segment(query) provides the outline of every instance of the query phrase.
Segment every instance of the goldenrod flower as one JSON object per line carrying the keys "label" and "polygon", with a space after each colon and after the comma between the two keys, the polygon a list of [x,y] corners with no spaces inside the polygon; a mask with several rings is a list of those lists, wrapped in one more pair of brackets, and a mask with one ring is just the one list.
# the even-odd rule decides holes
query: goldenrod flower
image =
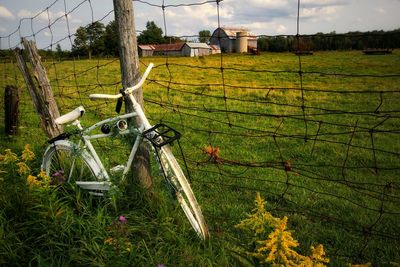
{"label": "goldenrod flower", "polygon": [[[256,208],[253,210],[254,214],[248,214],[246,219],[243,220],[237,225],[235,227],[252,231],[253,233],[253,239],[257,244],[255,249],[247,253],[247,254],[257,258],[263,263],[272,266],[320,267],[326,266],[325,264],[329,263],[329,259],[325,257],[325,252],[323,246],[319,245],[315,247],[311,247],[311,255],[310,257],[302,255],[295,251],[294,249],[299,246],[299,242],[293,238],[291,233],[287,228],[288,217],[282,219],[274,217],[270,213],[265,210],[265,202],[258,192],[257,193],[255,202]],[[263,236],[267,235],[267,240],[258,241],[261,234]],[[272,227],[272,232],[268,233]]]}
{"label": "goldenrod flower", "polygon": [[279,221],[279,219],[272,216],[273,215],[265,210],[265,200],[261,197],[259,192],[257,192],[255,201],[256,207],[253,211],[253,214],[247,214],[247,219],[242,220],[239,224],[235,225],[236,228],[247,229],[253,231],[257,234],[263,234],[267,230],[265,226],[274,227]]}
{"label": "goldenrod flower", "polygon": [[19,174],[25,174],[31,171],[31,170],[27,164],[23,162],[20,162],[16,164],[18,167],[19,168],[18,171]]}
{"label": "goldenrod flower", "polygon": [[111,237],[108,238],[104,240],[104,244],[109,245],[113,245],[114,241],[115,240]]}
{"label": "goldenrod flower", "polygon": [[27,180],[28,185],[31,186],[39,185],[41,183],[36,179],[38,178],[32,175],[28,175]]}
{"label": "goldenrod flower", "polygon": [[[268,235],[268,239],[263,241],[258,242],[262,245],[256,251],[255,256],[261,259],[266,263],[275,263],[282,264],[285,266],[297,266],[296,264],[305,258],[305,257],[299,254],[291,248],[299,247],[298,241],[293,238],[290,233],[287,229],[287,217],[283,217],[278,224],[273,232]],[[267,257],[265,257],[265,253],[268,253]]]}
{"label": "goldenrod flower", "polygon": [[126,243],[125,241],[125,249],[127,252],[131,252],[132,246],[131,242],[127,241]]}
{"label": "goldenrod flower", "polygon": [[43,170],[42,169],[38,175],[38,177],[42,179],[43,182],[47,185],[49,185],[51,182],[51,178],[46,174],[47,173]]}
{"label": "goldenrod flower", "polygon": [[22,153],[21,158],[22,160],[26,162],[29,161],[33,160],[35,158],[35,154],[31,151],[30,146],[29,144],[26,144]]}
{"label": "goldenrod flower", "polygon": [[320,244],[315,247],[311,246],[311,257],[310,255],[311,260],[316,264],[314,265],[318,267],[322,266],[325,266],[324,263],[329,263],[329,258],[326,258],[324,248],[322,244]]}
{"label": "goldenrod flower", "polygon": [[4,155],[0,155],[0,161],[2,161],[7,164],[8,163],[9,163],[13,162],[18,161],[18,156],[14,153],[10,150],[12,149],[5,149],[5,153]]}

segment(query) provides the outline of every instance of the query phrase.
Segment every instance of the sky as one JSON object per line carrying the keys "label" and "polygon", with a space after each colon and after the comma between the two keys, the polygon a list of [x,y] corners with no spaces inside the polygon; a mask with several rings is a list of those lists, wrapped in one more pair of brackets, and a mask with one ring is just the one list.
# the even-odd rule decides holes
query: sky
{"label": "sky", "polygon": [[[146,21],[154,21],[167,35],[180,36],[189,36],[198,35],[199,30],[208,30],[212,33],[219,25],[223,27],[243,27],[248,29],[256,35],[293,35],[297,33],[297,0],[223,0],[219,5],[219,16],[215,1],[199,0],[164,0],[165,6],[165,27],[161,0],[145,0],[141,1],[133,0],[136,26],[137,31],[145,30]],[[77,28],[98,20],[105,24],[114,19],[112,0],[0,0],[0,48],[4,49],[17,46],[21,37],[35,40],[39,48],[55,49],[55,45],[59,43],[63,49],[70,49],[74,34]],[[319,32],[328,33],[335,31],[340,34],[352,31],[392,30],[400,28],[400,17],[397,13],[400,9],[400,0],[301,0],[300,9],[300,21],[299,30],[300,34],[311,34]],[[206,3],[201,5],[187,5],[194,3]]]}

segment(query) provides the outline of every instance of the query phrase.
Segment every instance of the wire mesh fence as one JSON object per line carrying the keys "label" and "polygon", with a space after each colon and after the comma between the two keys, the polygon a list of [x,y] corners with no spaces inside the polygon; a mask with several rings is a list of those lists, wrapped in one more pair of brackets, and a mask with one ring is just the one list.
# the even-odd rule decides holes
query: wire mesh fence
{"label": "wire mesh fence", "polygon": [[[144,90],[146,112],[153,123],[165,122],[183,133],[182,145],[192,178],[192,184],[202,206],[214,238],[239,239],[239,234],[234,227],[251,207],[256,191],[261,192],[268,202],[269,209],[281,215],[288,215],[298,237],[307,246],[316,242],[325,244],[330,257],[348,262],[359,261],[372,261],[380,265],[399,259],[400,175],[400,107],[398,103],[400,75],[399,55],[397,49],[390,55],[368,57],[357,51],[316,52],[311,57],[289,53],[264,53],[257,55],[224,53],[196,58],[179,57],[168,55],[141,58],[143,69],[151,61],[156,65]],[[83,104],[88,111],[88,121],[113,115],[114,103],[88,101],[89,93],[117,93],[121,86],[118,58],[95,54],[91,59],[76,55],[65,58],[43,53],[42,59],[47,69],[57,101],[62,113]],[[10,83],[24,89],[24,83],[15,64],[11,50],[19,46],[21,36],[39,42],[39,37],[46,34],[48,42],[42,46],[42,50],[55,50],[58,44],[68,43],[72,49],[78,33],[74,33],[71,21],[77,13],[89,14],[89,25],[99,22],[105,23],[113,19],[113,11],[97,16],[94,1],[86,0],[69,7],[66,0],[56,0],[37,14],[21,19],[15,30],[8,35],[0,37],[2,89]],[[220,16],[230,5],[219,0],[182,3],[133,0],[137,12],[143,6],[151,10],[148,16],[151,21],[152,16],[163,24],[164,37],[168,40],[198,38],[196,34],[183,32],[180,36],[169,36],[169,17],[187,13],[189,16],[200,9],[213,10],[216,28],[223,27]],[[38,121],[27,96],[20,103],[24,116],[20,119],[25,132],[37,131]],[[301,1],[299,1],[296,18],[297,32],[286,37],[293,51],[298,50],[303,37],[301,31]],[[59,26],[67,30],[63,37],[55,33]],[[105,151],[112,146],[103,144]],[[311,38],[318,35],[306,35]],[[320,38],[332,38],[328,35]]]}

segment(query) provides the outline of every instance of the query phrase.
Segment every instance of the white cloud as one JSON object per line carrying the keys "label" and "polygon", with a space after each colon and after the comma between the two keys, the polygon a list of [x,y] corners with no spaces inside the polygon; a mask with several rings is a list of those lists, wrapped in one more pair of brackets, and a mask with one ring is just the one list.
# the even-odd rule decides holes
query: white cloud
{"label": "white cloud", "polygon": [[[166,16],[167,32],[168,35],[174,35],[181,36],[186,35],[197,34],[199,30],[206,29],[212,30],[218,27],[217,13],[217,9],[215,4],[205,4],[200,7],[196,6],[187,6],[179,8],[168,8],[165,13]],[[220,9],[220,13],[219,14],[221,21],[226,21],[232,19],[234,15],[233,9],[230,5]],[[164,31],[163,25],[162,27],[163,31]]]}
{"label": "white cloud", "polygon": [[285,25],[279,23],[273,22],[254,22],[250,23],[247,23],[239,25],[245,28],[249,29],[253,33],[266,34],[267,32],[271,34],[286,34],[288,29]]}
{"label": "white cloud", "polygon": [[381,7],[377,9],[378,13],[383,14],[381,15],[386,14],[386,10],[383,8]]}
{"label": "white cloud", "polygon": [[25,9],[21,9],[17,14],[18,17],[20,18],[24,18],[31,17],[33,15],[31,11]]}
{"label": "white cloud", "polygon": [[25,9],[21,9],[17,14],[18,17],[21,18],[29,18],[34,17],[39,20],[46,21],[46,22],[54,16],[50,10],[48,11],[34,12]]}
{"label": "white cloud", "polygon": [[281,24],[279,24],[278,26],[277,24],[276,31],[278,34],[282,34],[286,33],[287,29],[287,27]]}
{"label": "white cloud", "polygon": [[288,0],[254,0],[250,1],[244,1],[244,4],[248,5],[252,5],[256,7],[269,8],[280,8],[284,7],[288,4],[287,1]]}
{"label": "white cloud", "polygon": [[0,17],[8,19],[13,19],[14,17],[14,16],[6,7],[2,6],[0,6]]}
{"label": "white cloud", "polygon": [[327,19],[326,15],[327,16],[330,16],[336,14],[337,12],[337,7],[331,6],[327,6],[329,7],[321,7],[305,8],[301,9],[300,13],[300,17],[303,18],[308,18],[319,17]]}
{"label": "white cloud", "polygon": [[81,19],[77,18],[70,13],[66,13],[63,11],[59,11],[54,14],[54,18],[53,18],[53,14],[51,14],[51,18],[55,19],[53,20],[58,20],[58,21],[67,19],[66,18],[66,14],[68,19],[69,22],[76,23],[82,23],[83,21]]}
{"label": "white cloud", "polygon": [[345,1],[341,0],[302,0],[301,3],[301,5],[312,6],[325,6],[336,5],[340,5],[345,4]]}

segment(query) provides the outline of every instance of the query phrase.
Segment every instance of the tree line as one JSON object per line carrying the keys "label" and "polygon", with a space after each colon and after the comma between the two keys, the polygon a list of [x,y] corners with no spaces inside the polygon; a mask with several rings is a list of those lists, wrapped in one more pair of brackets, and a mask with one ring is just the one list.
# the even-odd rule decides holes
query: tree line
{"label": "tree line", "polygon": [[[389,49],[400,48],[400,28],[395,30],[389,31],[350,32],[343,34],[337,34],[336,32],[326,33],[318,33],[313,35],[301,36],[258,36],[257,41],[258,49],[261,51],[280,52],[300,50],[305,51],[346,50],[381,49]],[[76,30],[74,40],[70,50],[63,50],[60,44],[56,44],[55,51],[51,49],[39,51],[42,56],[46,58],[90,57],[95,56],[97,57],[110,56],[114,57],[119,55],[118,34],[118,29],[115,21],[111,21],[106,25],[98,21],[85,26],[81,26]],[[153,44],[178,43],[187,41],[186,39],[170,36],[163,36],[163,32],[161,28],[156,25],[154,21],[148,21],[145,28],[137,37],[138,44]],[[211,36],[210,30],[203,30],[199,32],[197,41],[202,42],[207,42]],[[5,50],[0,50],[0,58],[13,57],[11,51]]]}
{"label": "tree line", "polygon": [[[79,27],[76,32],[74,42],[71,51],[71,56],[88,56],[90,59],[92,55],[101,56],[109,55],[110,56],[118,56],[119,53],[118,48],[118,42],[119,38],[117,25],[115,21],[111,21],[105,26],[100,22],[94,22],[84,27]],[[154,21],[148,21],[146,24],[146,29],[141,32],[137,37],[138,44],[158,44],[182,42],[181,38],[163,36],[163,32],[161,28],[156,25]]]}
{"label": "tree line", "polygon": [[279,52],[302,50],[305,51],[317,51],[340,50],[354,50],[377,49],[391,49],[400,48],[400,29],[390,31],[386,31],[350,32],[343,34],[337,34],[336,32],[326,33],[318,33],[313,35],[301,36],[260,36],[257,41],[258,49],[262,51]]}

